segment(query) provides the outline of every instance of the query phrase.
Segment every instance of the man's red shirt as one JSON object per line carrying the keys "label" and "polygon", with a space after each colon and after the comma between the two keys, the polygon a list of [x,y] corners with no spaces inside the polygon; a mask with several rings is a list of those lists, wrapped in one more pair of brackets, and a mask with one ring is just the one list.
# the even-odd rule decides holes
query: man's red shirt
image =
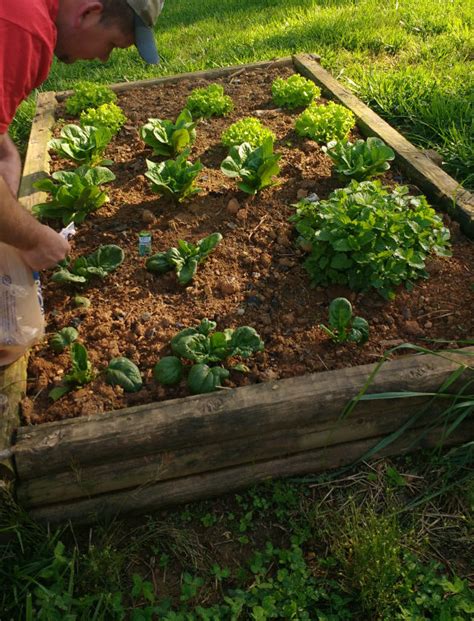
{"label": "man's red shirt", "polygon": [[20,103],[38,86],[46,79],[52,63],[57,34],[55,23],[59,0],[0,0],[0,134],[5,134]]}

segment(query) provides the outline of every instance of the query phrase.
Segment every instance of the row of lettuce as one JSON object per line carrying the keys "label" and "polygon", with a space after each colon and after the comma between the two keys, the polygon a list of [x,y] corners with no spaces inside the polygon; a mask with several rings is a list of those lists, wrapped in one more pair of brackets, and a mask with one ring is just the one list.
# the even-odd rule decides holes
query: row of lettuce
{"label": "row of lettuce", "polygon": [[[315,195],[299,200],[291,218],[297,233],[296,243],[306,254],[304,265],[313,286],[346,285],[357,292],[375,288],[385,299],[393,299],[400,283],[410,289],[419,277],[428,278],[424,263],[429,255],[449,256],[449,231],[423,196],[411,196],[406,186],[387,187],[372,178],[388,171],[394,152],[377,137],[350,142],[347,138],[355,123],[353,112],[333,102],[317,103],[321,90],[312,82],[296,74],[287,79],[278,78],[272,83],[271,95],[274,105],[289,109],[305,108],[295,119],[294,129],[297,136],[315,141],[333,162],[335,173],[350,183],[334,191],[323,201]],[[63,224],[79,223],[109,200],[102,185],[116,179],[103,155],[111,140],[126,122],[126,117],[116,103],[116,94],[106,87],[82,82],[65,104],[68,114],[79,116],[79,123],[62,126],[60,137],[50,141],[50,149],[78,165],[75,169],[58,171],[36,183],[37,188],[50,193],[50,200],[35,207],[37,217],[62,220]],[[233,102],[219,83],[193,90],[176,121],[152,118],[140,128],[140,137],[159,161],[146,160],[147,176],[152,191],[172,198],[176,206],[201,191],[196,182],[203,164],[189,160],[199,119],[226,115],[233,110]],[[191,393],[208,392],[218,389],[230,373],[222,362],[235,357],[246,358],[263,349],[263,343],[254,329],[247,326],[216,332],[214,323],[204,319],[198,327],[185,329],[170,342],[173,354],[159,361],[154,370],[154,378],[163,385],[177,384],[186,375]],[[255,117],[245,117],[230,125],[222,132],[221,143],[230,150],[219,167],[225,175],[236,179],[239,190],[251,195],[278,183],[280,153],[274,153],[275,135]],[[177,239],[177,246],[149,257],[146,264],[148,270],[158,275],[175,269],[179,284],[185,285],[193,278],[198,267],[223,239],[217,232],[194,243]],[[125,254],[117,245],[101,246],[91,255],[64,262],[53,275],[53,281],[84,287],[95,277],[103,278],[122,263]],[[352,318],[351,304],[342,297],[331,303],[329,311],[330,327],[321,326],[335,342],[365,342],[368,337],[368,323],[360,317]],[[64,346],[71,346],[72,370],[50,394],[56,400],[75,386],[89,382],[95,375],[83,345],[70,341]],[[140,372],[132,362],[123,357],[112,360],[105,374],[108,381],[131,392],[142,387]],[[52,338],[62,339],[61,334],[78,335],[74,328],[65,328]],[[238,361],[229,368],[244,372],[249,369]],[[246,347],[241,346],[241,338],[249,339]],[[187,347],[176,347],[185,338]]]}

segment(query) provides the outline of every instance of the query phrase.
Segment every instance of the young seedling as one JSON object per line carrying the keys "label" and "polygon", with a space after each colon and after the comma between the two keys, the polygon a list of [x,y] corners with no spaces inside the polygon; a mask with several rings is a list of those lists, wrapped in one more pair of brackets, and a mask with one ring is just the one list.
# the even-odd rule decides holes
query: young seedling
{"label": "young seedling", "polygon": [[275,134],[270,130],[262,125],[262,123],[256,117],[246,117],[232,124],[222,133],[221,140],[223,145],[229,147],[241,145],[245,142],[250,144],[254,148],[259,146],[268,138],[275,140]]}
{"label": "young seedling", "polygon": [[95,277],[104,278],[118,267],[124,261],[124,253],[122,249],[115,245],[102,245],[95,252],[86,257],[80,257],[68,265],[67,261],[53,274],[52,279],[54,282],[63,283],[84,284],[88,283]]}
{"label": "young seedling", "polygon": [[202,117],[206,118],[223,116],[229,113],[233,108],[233,103],[231,98],[224,94],[224,88],[218,84],[210,84],[208,87],[198,88],[192,91],[186,102],[186,108],[196,117]]}
{"label": "young seedling", "polygon": [[154,154],[167,157],[172,157],[190,148],[194,142],[196,137],[196,133],[195,129],[196,125],[189,110],[185,108],[179,115],[175,123],[169,120],[151,119],[141,128],[140,135],[143,141],[152,148]]}
{"label": "young seedling", "polygon": [[50,346],[52,350],[56,353],[61,353],[78,338],[78,331],[73,327],[65,327],[60,330],[53,335],[50,340]]}
{"label": "young seedling", "polygon": [[295,126],[296,133],[301,136],[309,137],[319,143],[327,143],[334,140],[344,140],[355,124],[355,118],[353,113],[343,106],[330,101],[327,105],[312,104],[296,119]]}
{"label": "young seedling", "polygon": [[134,363],[125,357],[118,357],[111,360],[106,370],[106,382],[113,386],[117,385],[123,388],[124,392],[137,392],[142,388],[143,382],[140,371]]}
{"label": "young seedling", "polygon": [[61,129],[60,138],[49,140],[48,147],[62,156],[80,165],[95,166],[101,164],[111,164],[111,160],[104,160],[102,156],[112,137],[112,131],[106,127],[81,126],[70,124],[65,126]]}
{"label": "young seedling", "polygon": [[362,181],[377,175],[381,174],[390,168],[389,161],[393,160],[395,156],[393,150],[377,137],[370,137],[365,140],[357,140],[354,144],[350,142],[341,142],[333,141],[322,147],[322,150],[331,158],[335,165],[335,171],[347,177],[354,179],[358,181]]}
{"label": "young seedling", "polygon": [[231,146],[228,157],[224,159],[221,165],[221,171],[227,176],[233,178],[240,177],[241,181],[238,184],[238,188],[249,194],[255,194],[262,189],[276,183],[272,178],[280,173],[280,168],[277,163],[281,156],[273,153],[273,139],[269,137],[264,140],[261,146],[254,148],[246,142],[238,146]]}
{"label": "young seedling", "polygon": [[55,401],[76,388],[91,382],[95,375],[92,365],[88,358],[87,349],[81,344],[76,342],[71,345],[70,353],[71,359],[71,371],[65,375],[60,385],[52,389],[49,393],[50,398]]}
{"label": "young seedling", "polygon": [[222,240],[222,235],[216,232],[200,240],[195,244],[182,240],[178,240],[178,247],[173,247],[166,251],[158,253],[150,257],[146,262],[146,269],[159,275],[175,269],[179,283],[184,285],[191,281],[196,273],[198,264],[204,261]]}
{"label": "young seedling", "polygon": [[272,85],[272,94],[273,102],[278,106],[284,108],[292,109],[309,105],[313,100],[321,95],[321,90],[310,80],[298,74],[294,74],[287,79],[276,78]]}
{"label": "young seedling", "polygon": [[322,324],[318,325],[335,343],[354,342],[360,345],[366,342],[369,336],[369,326],[366,320],[358,316],[353,317],[351,302],[345,298],[340,297],[333,300],[329,307],[329,328]]}
{"label": "young seedling", "polygon": [[174,160],[169,160],[159,163],[155,163],[149,160],[147,162],[148,171],[144,174],[151,181],[151,189],[155,192],[162,195],[168,195],[176,202],[182,202],[190,196],[200,192],[200,188],[195,187],[196,180],[199,173],[203,167],[199,161],[193,163],[187,160],[190,152],[186,150]]}

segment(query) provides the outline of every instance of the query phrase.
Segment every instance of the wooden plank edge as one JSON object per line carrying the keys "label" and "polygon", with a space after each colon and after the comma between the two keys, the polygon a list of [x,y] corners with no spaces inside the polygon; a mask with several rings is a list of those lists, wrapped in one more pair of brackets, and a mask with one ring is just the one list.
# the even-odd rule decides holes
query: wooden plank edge
{"label": "wooden plank edge", "polygon": [[325,92],[351,110],[357,118],[358,125],[364,134],[376,136],[381,139],[395,151],[399,163],[430,197],[439,202],[442,207],[459,222],[464,233],[474,239],[474,195],[465,189],[454,179],[432,161],[402,135],[341,84],[315,60],[307,55],[301,54],[293,56],[294,66],[299,72],[312,80],[322,87]]}
{"label": "wooden plank edge", "polygon": [[[287,66],[289,67],[293,66],[293,61],[291,57],[282,57],[276,59],[246,64],[242,64],[206,70],[176,74],[162,77],[126,82],[114,83],[108,86],[115,92],[122,92],[137,88],[170,84],[186,80],[213,79],[243,72],[247,70],[269,68],[275,66],[283,67]],[[55,95],[58,102],[62,101],[73,94],[74,90],[58,91]]]}
{"label": "wooden plank edge", "polygon": [[[358,442],[338,445],[327,449],[319,449],[273,460],[263,461],[182,478],[151,485],[144,485],[138,488],[69,503],[62,503],[31,509],[30,514],[33,518],[43,522],[56,523],[69,520],[79,524],[88,524],[101,520],[114,518],[119,515],[140,513],[157,510],[185,503],[231,493],[262,481],[271,479],[319,472],[349,465],[355,462],[383,438],[377,437]],[[465,439],[462,430],[458,430],[442,443],[444,429],[436,429],[419,440],[419,430],[408,432],[391,445],[378,453],[378,457],[402,454],[421,448],[446,447],[462,443]]]}
{"label": "wooden plank edge", "polygon": [[21,358],[11,364],[1,368],[0,375],[0,479],[11,481],[15,478],[14,463],[12,453],[12,449],[15,439],[15,433],[20,424],[19,409],[19,404],[26,391],[26,374],[28,354],[24,354]]}

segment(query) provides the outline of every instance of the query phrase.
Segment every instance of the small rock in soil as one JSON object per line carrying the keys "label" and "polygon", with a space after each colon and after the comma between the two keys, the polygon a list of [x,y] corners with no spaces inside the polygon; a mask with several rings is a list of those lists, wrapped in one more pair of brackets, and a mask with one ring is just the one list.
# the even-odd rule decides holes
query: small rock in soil
{"label": "small rock in soil", "polygon": [[139,321],[144,322],[144,323],[150,321],[151,317],[152,319],[152,314],[148,312],[143,312],[145,313],[142,313],[139,319]]}
{"label": "small rock in soil", "polygon": [[402,315],[405,320],[411,320],[412,316],[411,310],[407,307],[403,307],[405,308],[402,308]]}
{"label": "small rock in soil", "polygon": [[227,205],[227,210],[230,214],[234,215],[237,214],[240,209],[240,204],[238,200],[234,198],[233,198],[231,199],[230,199]]}
{"label": "small rock in soil", "polygon": [[299,188],[297,191],[297,200],[300,200],[307,197],[308,195],[308,190],[304,188]]}
{"label": "small rock in soil", "polygon": [[427,321],[426,323],[425,321],[424,328],[427,330],[431,329],[433,325],[434,324],[430,321]]}
{"label": "small rock in soil", "polygon": [[149,210],[147,209],[143,209],[142,214],[142,219],[143,223],[150,225],[154,224],[156,222],[156,218],[154,214]]}
{"label": "small rock in soil", "polygon": [[405,322],[404,327],[406,331],[409,335],[416,336],[420,336],[424,335],[424,331],[416,320],[410,320]]}
{"label": "small rock in soil", "polygon": [[253,306],[261,306],[262,302],[262,300],[259,296],[253,295],[252,296],[248,296],[245,301],[246,301],[247,304]]}
{"label": "small rock in soil", "polygon": [[247,220],[248,216],[248,210],[244,208],[242,209],[241,209],[237,212],[236,217],[239,221],[243,221]]}

